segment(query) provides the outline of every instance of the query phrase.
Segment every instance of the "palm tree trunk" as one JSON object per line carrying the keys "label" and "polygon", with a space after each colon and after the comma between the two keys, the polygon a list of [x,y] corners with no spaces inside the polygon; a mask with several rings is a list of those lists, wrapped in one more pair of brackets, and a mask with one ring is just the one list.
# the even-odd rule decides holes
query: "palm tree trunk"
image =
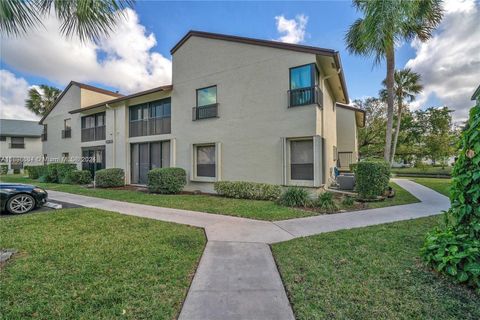
{"label": "palm tree trunk", "polygon": [[394,156],[395,156],[398,139],[400,129],[402,112],[402,100],[400,97],[398,100],[398,107],[397,122],[392,149],[391,153],[390,166],[392,166],[394,160]]}
{"label": "palm tree trunk", "polygon": [[393,124],[394,102],[394,74],[395,64],[394,49],[393,44],[387,49],[386,53],[387,73],[386,79],[387,95],[387,114],[386,137],[384,154],[384,158],[386,162],[390,162],[391,157],[392,135]]}

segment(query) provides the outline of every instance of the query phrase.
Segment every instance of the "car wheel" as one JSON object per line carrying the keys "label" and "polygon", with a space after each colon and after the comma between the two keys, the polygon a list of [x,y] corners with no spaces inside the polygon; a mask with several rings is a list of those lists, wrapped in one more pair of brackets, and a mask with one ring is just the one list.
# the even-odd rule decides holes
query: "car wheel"
{"label": "car wheel", "polygon": [[7,209],[10,213],[17,214],[21,214],[26,213],[32,210],[35,206],[35,201],[33,197],[27,194],[19,194],[10,198],[7,203]]}

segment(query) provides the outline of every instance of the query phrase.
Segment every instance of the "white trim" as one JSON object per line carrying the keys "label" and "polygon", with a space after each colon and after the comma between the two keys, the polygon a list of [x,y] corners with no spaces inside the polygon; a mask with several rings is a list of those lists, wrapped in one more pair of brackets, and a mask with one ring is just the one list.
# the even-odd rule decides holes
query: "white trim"
{"label": "white trim", "polygon": [[[221,180],[221,142],[208,142],[206,143],[196,143],[191,145],[191,172],[190,181],[195,182],[215,182]],[[201,177],[197,176],[196,171],[196,148],[200,146],[215,146],[215,177]]]}

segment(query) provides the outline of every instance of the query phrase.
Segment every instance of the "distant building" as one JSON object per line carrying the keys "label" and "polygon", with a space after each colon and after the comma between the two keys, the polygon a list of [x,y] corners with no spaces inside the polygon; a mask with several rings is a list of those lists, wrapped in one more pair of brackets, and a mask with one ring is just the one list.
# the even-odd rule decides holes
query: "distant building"
{"label": "distant building", "polygon": [[0,164],[8,164],[9,173],[12,173],[16,169],[22,172],[25,165],[38,165],[43,163],[42,154],[42,137],[43,127],[36,121],[13,120],[7,119],[0,119]]}

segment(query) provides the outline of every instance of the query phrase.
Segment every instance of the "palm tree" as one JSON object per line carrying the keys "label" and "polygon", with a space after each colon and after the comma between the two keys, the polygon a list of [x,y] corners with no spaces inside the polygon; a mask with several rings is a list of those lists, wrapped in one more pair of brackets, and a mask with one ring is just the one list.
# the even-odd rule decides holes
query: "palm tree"
{"label": "palm tree", "polygon": [[31,28],[42,24],[41,20],[53,10],[54,13],[61,22],[60,32],[66,36],[70,36],[74,34],[78,35],[81,41],[89,40],[96,41],[102,36],[106,36],[111,32],[118,21],[118,18],[124,15],[123,9],[133,6],[135,0],[28,0],[2,0],[0,3],[0,33],[10,36],[17,36],[25,33]]}
{"label": "palm tree", "polygon": [[31,88],[28,92],[29,97],[25,102],[25,107],[37,115],[43,116],[47,112],[49,111],[60,94],[62,90],[46,85],[39,85],[41,86]]}
{"label": "palm tree", "polygon": [[[420,82],[422,77],[417,73],[413,72],[410,68],[408,68],[401,70],[395,70],[394,75],[394,95],[397,102],[397,121],[395,133],[392,147],[391,156],[389,160],[392,165],[395,156],[398,139],[399,134],[400,130],[401,119],[403,110],[403,103],[406,99],[406,101],[411,102],[415,100],[415,95],[419,93],[423,90],[423,86]],[[386,99],[387,95],[387,88],[386,90],[387,83],[386,78],[382,83],[385,88],[381,90],[379,94],[382,99]]]}
{"label": "palm tree", "polygon": [[356,20],[350,27],[345,37],[347,48],[350,53],[374,57],[374,63],[377,64],[386,59],[387,120],[384,156],[385,161],[390,161],[391,155],[394,103],[395,46],[404,41],[410,41],[415,37],[424,42],[431,37],[433,31],[442,19],[443,11],[441,6],[442,0],[354,0],[353,4],[355,8],[363,13],[364,17]]}

